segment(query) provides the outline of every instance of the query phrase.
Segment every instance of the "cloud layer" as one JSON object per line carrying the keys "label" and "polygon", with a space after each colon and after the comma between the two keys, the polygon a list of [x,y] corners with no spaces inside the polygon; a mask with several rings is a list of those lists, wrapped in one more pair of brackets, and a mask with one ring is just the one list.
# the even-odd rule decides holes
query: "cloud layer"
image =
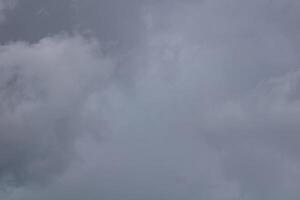
{"label": "cloud layer", "polygon": [[2,23],[5,19],[5,13],[9,10],[13,9],[15,7],[18,0],[1,0],[0,3],[0,23]]}
{"label": "cloud layer", "polygon": [[[42,10],[50,17],[39,18],[38,22],[50,21],[51,31],[36,30],[37,35],[32,36],[33,43],[8,41],[0,49],[0,134],[0,174],[2,183],[20,185],[9,194],[3,192],[3,199],[13,200],[64,199],[98,199],[111,200],[115,199],[230,200],[240,199],[249,200],[299,199],[300,166],[299,153],[299,85],[300,81],[299,62],[298,9],[300,5],[297,1],[235,0],[224,2],[220,0],[160,1],[104,1],[89,0],[84,2],[72,1],[63,5],[73,5],[64,14],[70,16],[73,12],[72,20],[63,25],[51,18],[51,13],[64,13],[48,4]],[[44,36],[55,32],[70,31],[83,33],[74,36],[70,35]],[[30,0],[17,13],[26,12],[26,5],[32,5],[37,10],[43,5]],[[49,180],[54,181],[42,188],[40,184]],[[95,140],[95,134],[102,135],[100,142]],[[97,41],[104,44],[101,50]],[[88,30],[86,35],[81,30]]]}

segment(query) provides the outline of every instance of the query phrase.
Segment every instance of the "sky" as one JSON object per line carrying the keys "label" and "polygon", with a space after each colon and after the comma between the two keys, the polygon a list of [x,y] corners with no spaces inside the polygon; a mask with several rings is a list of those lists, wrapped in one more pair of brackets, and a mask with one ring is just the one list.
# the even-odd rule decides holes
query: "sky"
{"label": "sky", "polygon": [[0,200],[151,200],[295,200],[300,198],[300,67],[300,1],[292,0],[83,0],[0,0]]}

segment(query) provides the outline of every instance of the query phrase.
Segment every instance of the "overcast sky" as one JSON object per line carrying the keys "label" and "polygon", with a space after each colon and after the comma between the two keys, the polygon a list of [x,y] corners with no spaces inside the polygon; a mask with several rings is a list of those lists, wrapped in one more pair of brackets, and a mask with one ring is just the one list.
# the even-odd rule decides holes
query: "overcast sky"
{"label": "overcast sky", "polygon": [[295,0],[46,0],[0,0],[0,199],[7,200],[199,200],[299,200],[300,194],[300,1]]}

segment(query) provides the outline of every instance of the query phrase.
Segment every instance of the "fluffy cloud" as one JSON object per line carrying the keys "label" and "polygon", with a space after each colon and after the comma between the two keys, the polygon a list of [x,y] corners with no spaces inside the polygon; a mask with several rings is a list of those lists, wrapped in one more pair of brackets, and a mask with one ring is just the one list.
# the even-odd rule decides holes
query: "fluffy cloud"
{"label": "fluffy cloud", "polygon": [[[0,107],[0,125],[1,129],[0,150],[1,154],[0,171],[0,179],[6,183],[21,184],[33,181],[42,181],[63,170],[68,163],[72,159],[74,142],[79,135],[87,134],[90,130],[86,128],[85,118],[89,116],[87,103],[90,95],[97,89],[102,87],[109,76],[111,64],[109,60],[102,55],[95,41],[86,39],[79,36],[58,36],[46,38],[35,44],[30,44],[23,42],[12,43],[0,47],[0,96],[1,100]],[[98,125],[102,119],[97,119]]]}

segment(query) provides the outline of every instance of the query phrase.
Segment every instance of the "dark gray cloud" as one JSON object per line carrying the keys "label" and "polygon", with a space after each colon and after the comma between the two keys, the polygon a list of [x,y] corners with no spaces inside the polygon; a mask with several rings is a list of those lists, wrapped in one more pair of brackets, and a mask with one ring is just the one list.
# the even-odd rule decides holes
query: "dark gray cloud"
{"label": "dark gray cloud", "polygon": [[[38,24],[48,20],[48,24],[35,27],[34,23],[26,18],[20,30],[25,31],[26,24],[37,32],[29,37],[12,29],[6,33],[7,37],[2,41],[26,40],[31,42],[14,42],[1,46],[0,57],[1,114],[0,125],[1,134],[0,151],[5,152],[0,160],[0,173],[5,184],[11,179],[22,183],[22,187],[14,188],[11,193],[3,193],[1,198],[10,200],[67,199],[129,199],[193,199],[229,200],[237,199],[250,200],[299,199],[300,166],[299,153],[299,68],[299,17],[298,10],[300,5],[297,1],[237,0],[223,1],[219,0],[191,1],[176,0],[112,1],[67,1],[58,8],[48,1],[28,1],[18,4],[11,13],[12,18],[6,17],[5,26],[16,27],[16,22],[22,18],[21,13],[32,16],[31,8],[48,17],[35,19]],[[53,36],[62,31],[75,32],[83,36]],[[100,133],[103,139],[95,142],[89,133]],[[53,179],[52,184],[42,187],[35,183]],[[59,21],[60,16],[68,16],[66,21]],[[14,38],[9,36],[9,32],[20,35]],[[101,50],[96,41],[103,43]],[[96,39],[89,39],[91,34]]]}
{"label": "dark gray cloud", "polygon": [[141,2],[135,0],[131,1],[121,1],[115,0],[107,1],[90,0],[86,1],[70,0],[55,0],[51,1],[45,0],[28,0],[24,1],[20,1],[13,11],[7,13],[8,17],[5,23],[1,25],[0,36],[2,42],[21,40],[35,42],[46,36],[54,35],[60,32],[81,32],[94,35],[101,41],[102,45],[112,48],[116,46],[119,48],[132,48],[137,43],[140,36],[138,33],[142,25],[141,23],[140,12]]}
{"label": "dark gray cloud", "polygon": [[5,21],[7,12],[8,12],[13,9],[15,8],[13,7],[15,7],[18,0],[1,0],[0,3],[0,23],[4,23],[2,22]]}
{"label": "dark gray cloud", "polygon": [[[0,42],[5,43],[12,41],[25,40],[29,42],[36,42],[45,37],[53,35],[59,33],[63,31],[71,31],[73,26],[72,24],[73,18],[74,13],[72,12],[71,1],[69,0],[65,0],[57,1],[59,0],[50,1],[44,0],[40,1],[36,0],[21,0],[16,5],[14,9],[6,12],[6,20],[1,24],[0,37]],[[6,0],[7,2],[11,2],[13,0]]]}

